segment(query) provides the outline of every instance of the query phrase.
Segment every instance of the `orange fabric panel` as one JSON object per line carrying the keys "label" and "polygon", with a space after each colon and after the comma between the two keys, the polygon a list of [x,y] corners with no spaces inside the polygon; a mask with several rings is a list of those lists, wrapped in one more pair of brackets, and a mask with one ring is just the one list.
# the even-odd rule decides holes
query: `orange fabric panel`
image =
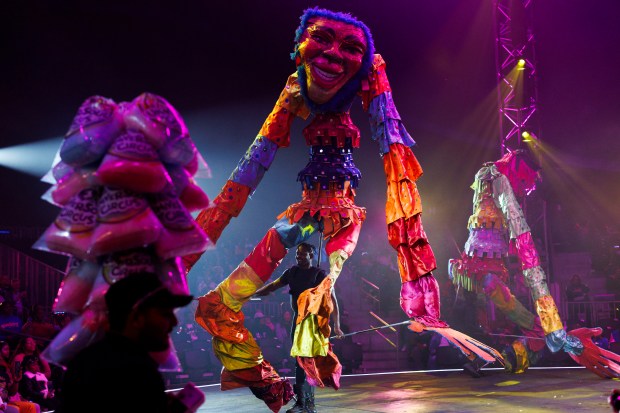
{"label": "orange fabric panel", "polygon": [[337,390],[340,388],[340,379],[342,372],[342,366],[337,356],[332,350],[331,343],[327,356],[307,357],[297,357],[297,361],[306,373],[306,378],[309,384],[316,387],[331,387]]}
{"label": "orange fabric panel", "polygon": [[[202,228],[211,241],[215,244],[230,221],[232,217],[236,217],[242,210],[248,198],[250,192],[250,188],[244,185],[239,184],[229,180],[224,186],[213,202],[212,206],[201,211],[197,216],[195,220],[199,227]],[[187,274],[203,253],[198,253],[183,257],[183,263]]]}
{"label": "orange fabric panel", "polygon": [[213,202],[217,207],[234,217],[238,216],[245,204],[250,194],[251,188],[247,186],[228,180],[218,195]]}
{"label": "orange fabric panel", "polygon": [[360,133],[359,129],[353,122],[349,113],[345,112],[335,113],[322,113],[316,114],[311,124],[302,129],[305,140],[307,146],[330,146],[338,148],[344,148],[348,145],[354,148],[360,148]]}
{"label": "orange fabric panel", "polygon": [[309,115],[309,110],[305,104],[300,93],[300,86],[297,81],[297,74],[295,73],[288,78],[287,83],[280,95],[272,111],[265,121],[259,133],[260,135],[264,136],[273,142],[279,147],[288,147],[290,143],[290,130],[292,122],[296,116],[306,119]]}
{"label": "orange fabric panel", "polygon": [[[305,318],[310,315],[316,315],[319,332],[324,337],[329,337],[331,330],[329,323],[329,319],[333,309],[333,303],[331,297],[331,290],[332,284],[331,280],[328,276],[317,287],[304,291],[300,296],[298,300],[298,308],[299,314],[295,324],[298,324]],[[326,356],[304,357],[296,357],[299,363],[306,373],[308,381],[311,385],[321,387],[330,386],[337,390],[340,386],[339,381],[342,371],[342,367],[337,357],[333,352],[330,343],[328,351]],[[305,337],[309,339],[316,339],[312,337]]]}
{"label": "orange fabric panel", "polygon": [[324,337],[329,337],[331,330],[329,323],[329,317],[333,310],[333,303],[331,297],[331,290],[332,284],[331,280],[328,276],[316,287],[304,291],[298,298],[298,317],[295,324],[299,324],[304,318],[310,314],[316,315],[319,328]]}
{"label": "orange fabric panel", "polygon": [[346,181],[344,189],[338,189],[336,183],[331,183],[328,189],[304,189],[302,195],[302,200],[289,206],[286,210],[279,215],[278,218],[286,217],[291,223],[299,221],[307,212],[312,216],[319,216],[323,221],[324,226],[323,237],[333,236],[351,223],[360,224],[365,220],[366,214],[365,208],[355,205],[354,201],[355,193],[354,189],[350,187],[350,182]]}
{"label": "orange fabric panel", "polygon": [[215,291],[211,291],[198,299],[198,306],[195,313],[195,320],[199,325],[213,336],[229,342],[241,343],[247,340],[250,334],[244,324],[244,315],[241,311],[237,312],[233,311],[225,305],[223,303],[219,294]]}
{"label": "orange fabric panel", "polygon": [[[500,209],[495,204],[493,197],[493,191],[491,181],[479,181],[481,186],[480,190],[479,201],[474,203],[474,211],[468,221],[467,228],[482,228],[502,230],[506,230],[506,225],[504,217]],[[476,183],[471,187],[475,188]]]}
{"label": "orange fabric panel", "polygon": [[386,174],[387,186],[386,211],[386,219],[388,224],[395,221],[400,218],[408,218],[422,212],[422,208],[421,199],[415,182],[423,173],[422,168],[410,148],[401,144],[396,143],[389,146],[390,152],[383,156],[384,169]]}

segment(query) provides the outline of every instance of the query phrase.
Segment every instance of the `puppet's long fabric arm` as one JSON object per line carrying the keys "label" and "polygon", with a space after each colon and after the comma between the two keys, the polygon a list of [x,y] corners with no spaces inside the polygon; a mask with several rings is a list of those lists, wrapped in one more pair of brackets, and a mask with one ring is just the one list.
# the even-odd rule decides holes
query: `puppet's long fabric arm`
{"label": "puppet's long fabric arm", "polygon": [[400,299],[401,307],[412,320],[410,327],[413,331],[432,330],[443,336],[459,349],[471,360],[478,357],[489,363],[496,360],[503,364],[502,356],[495,350],[449,327],[440,317],[440,302],[439,285],[431,273],[436,267],[436,260],[423,227],[421,217],[422,207],[421,200],[416,184],[417,179],[422,175],[422,169],[410,147],[416,144],[405,128],[393,101],[391,89],[385,71],[385,63],[380,55],[376,55],[368,85],[362,93],[364,107],[369,113],[373,140],[378,142],[384,166],[387,183],[386,206],[386,217],[389,244],[397,251],[400,277],[402,281]]}
{"label": "puppet's long fabric arm", "polygon": [[536,311],[540,318],[542,327],[544,331],[548,347],[553,351],[557,351],[563,348],[568,352],[580,354],[583,347],[579,341],[567,336],[553,298],[550,293],[546,281],[546,276],[540,264],[540,260],[531,235],[530,229],[528,225],[507,177],[495,170],[496,177],[493,181],[493,196],[497,206],[501,209],[509,230],[510,239],[514,239],[518,256],[521,262],[523,273],[535,303]]}
{"label": "puppet's long fabric arm", "polygon": [[515,196],[509,181],[503,174],[496,172],[500,175],[493,182],[493,191],[495,203],[500,207],[508,225],[511,239],[514,239],[518,255],[521,262],[524,276],[532,295],[545,335],[547,345],[551,351],[556,352],[560,350],[566,351],[574,360],[596,374],[604,378],[620,378],[620,356],[598,347],[592,342],[591,337],[600,334],[600,329],[593,329],[583,328],[567,333],[563,326],[556,304],[548,289],[545,274],[540,264],[540,259],[531,235],[530,229]]}
{"label": "puppet's long fabric arm", "polygon": [[[416,144],[405,128],[392,98],[392,93],[385,70],[385,63],[380,55],[376,55],[368,84],[362,92],[363,104],[369,115],[373,141],[377,141],[383,161],[387,181],[386,212],[389,244],[398,252],[399,270],[402,284],[401,297],[401,305],[408,316],[412,317],[426,325],[436,327],[446,327],[445,323],[439,320],[439,311],[438,290],[436,295],[428,289],[418,289],[416,280],[431,273],[436,267],[436,261],[421,222],[422,203],[415,181],[422,175],[422,169],[410,147]],[[429,303],[423,314],[412,308],[419,305],[420,301]]]}
{"label": "puppet's long fabric arm", "polygon": [[[249,196],[256,190],[264,175],[273,162],[278,149],[290,145],[290,129],[293,119],[297,116],[305,118],[310,114],[300,94],[300,88],[297,82],[297,75],[293,74],[289,78],[272,111],[265,121],[260,131],[215,199],[210,207],[200,212],[196,220],[212,241],[216,243],[221,234],[232,218],[238,216],[242,210]],[[187,272],[200,259],[200,254],[183,257],[183,261]]]}

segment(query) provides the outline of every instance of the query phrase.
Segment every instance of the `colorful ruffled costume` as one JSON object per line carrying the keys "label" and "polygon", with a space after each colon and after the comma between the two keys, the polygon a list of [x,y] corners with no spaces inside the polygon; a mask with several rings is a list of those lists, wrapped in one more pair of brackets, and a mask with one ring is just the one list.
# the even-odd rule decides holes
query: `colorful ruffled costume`
{"label": "colorful ruffled costume", "polygon": [[[200,298],[195,320],[214,336],[213,344],[216,354],[223,364],[222,389],[248,385],[256,395],[267,394],[274,412],[280,407],[273,400],[273,395],[284,395],[281,406],[287,402],[289,385],[278,378],[243,324],[242,306],[256,290],[265,284],[288,251],[319,231],[326,240],[325,250],[329,258],[329,274],[321,285],[304,293],[298,301],[299,313],[292,352],[306,371],[310,384],[338,388],[341,366],[329,343],[330,290],[340,274],[344,262],[354,251],[366,210],[354,204],[355,192],[361,176],[353,161],[353,151],[360,146],[360,133],[349,116],[349,108],[356,95],[361,95],[363,106],[369,115],[372,137],[379,145],[387,180],[386,214],[389,242],[397,252],[402,284],[401,307],[419,328],[438,331],[448,337],[471,358],[482,357],[487,362],[502,359],[498,352],[451,329],[440,319],[438,285],[431,273],[437,266],[421,221],[422,205],[415,181],[422,175],[422,170],[411,149],[415,143],[405,128],[395,106],[382,57],[375,53],[370,31],[363,23],[347,14],[315,8],[306,10],[297,31],[295,52],[291,55],[299,68],[288,80],[273,110],[264,123],[258,135],[210,207],[198,214],[197,221],[212,240],[216,241],[232,218],[240,213],[249,195],[255,190],[274,159],[278,149],[290,145],[290,126],[295,117],[307,118],[312,115],[311,123],[302,132],[310,151],[309,163],[297,174],[302,186],[302,199],[280,214],[279,219],[254,249],[215,290]],[[320,104],[308,97],[311,92],[301,54],[303,40],[315,34],[306,36],[309,25],[321,19],[344,24],[349,28],[363,32],[366,47],[359,72],[328,101]],[[184,259],[188,271],[201,255],[197,254]]]}
{"label": "colorful ruffled costume", "polygon": [[[538,177],[538,168],[521,150],[508,153],[498,161],[486,164],[476,173],[474,185],[473,212],[468,221],[469,236],[460,259],[450,259],[449,270],[451,281],[469,291],[483,292],[508,319],[518,325],[527,338],[515,340],[506,352],[507,369],[520,374],[537,361],[544,342],[552,352],[565,351],[576,361],[603,377],[620,377],[620,356],[597,347],[591,342],[591,337],[600,334],[600,329],[580,329],[566,333],[553,298],[550,294],[530,230],[518,201],[518,197],[523,197],[533,191]],[[523,274],[535,304],[537,316],[533,314],[518,301],[507,286],[508,272],[503,262],[509,251],[509,242],[513,243],[520,261]]]}

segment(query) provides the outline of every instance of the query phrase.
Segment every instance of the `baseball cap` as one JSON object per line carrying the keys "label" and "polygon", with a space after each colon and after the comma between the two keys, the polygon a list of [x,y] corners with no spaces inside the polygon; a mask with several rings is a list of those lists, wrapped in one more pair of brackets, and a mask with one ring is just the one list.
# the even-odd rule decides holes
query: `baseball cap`
{"label": "baseball cap", "polygon": [[105,299],[109,314],[123,315],[127,315],[133,310],[139,308],[155,307],[174,308],[186,306],[192,301],[193,296],[184,294],[175,294],[163,283],[156,274],[143,272],[129,275],[117,281],[111,285],[105,295]]}

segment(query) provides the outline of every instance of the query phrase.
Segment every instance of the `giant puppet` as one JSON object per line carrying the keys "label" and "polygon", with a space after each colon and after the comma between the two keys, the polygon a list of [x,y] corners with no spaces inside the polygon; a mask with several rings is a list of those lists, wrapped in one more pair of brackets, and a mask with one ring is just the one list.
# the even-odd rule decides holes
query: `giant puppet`
{"label": "giant puppet", "polygon": [[[552,352],[565,351],[577,362],[602,377],[620,377],[620,356],[598,347],[592,342],[591,337],[601,334],[601,328],[582,328],[566,333],[553,298],[549,291],[530,229],[518,201],[535,189],[540,167],[522,150],[508,152],[498,161],[486,163],[475,175],[473,205],[473,212],[468,221],[469,236],[460,258],[450,260],[449,269],[451,281],[469,291],[484,293],[507,318],[519,326],[525,337],[514,341],[504,352],[507,370],[522,373],[537,360],[545,344]],[[503,261],[512,249],[520,261],[524,278],[530,290],[537,315],[532,313],[516,299],[506,284],[509,275]],[[509,248],[509,242],[513,244],[513,248]]]}
{"label": "giant puppet", "polygon": [[[196,316],[197,322],[212,334],[214,351],[224,367],[221,378],[222,389],[247,386],[275,411],[291,398],[290,384],[279,377],[271,365],[265,360],[252,335],[244,326],[243,304],[268,280],[287,252],[317,232],[326,239],[325,249],[329,259],[329,275],[321,285],[301,296],[292,355],[297,356],[312,385],[339,387],[340,365],[329,344],[330,290],[338,278],[345,260],[353,254],[366,211],[353,200],[362,175],[354,164],[353,153],[360,144],[360,132],[350,119],[349,110],[355,97],[360,94],[364,110],[368,112],[373,140],[378,144],[387,180],[386,216],[389,242],[397,252],[402,286],[400,297],[401,307],[412,321],[412,330],[434,330],[447,337],[471,359],[482,358],[486,363],[502,359],[498,352],[450,328],[440,318],[438,285],[432,273],[436,266],[434,255],[423,229],[421,217],[422,207],[416,182],[423,172],[411,149],[415,143],[405,128],[395,106],[382,57],[375,53],[371,33],[365,24],[348,14],[313,8],[305,11],[296,33],[293,59],[297,69],[288,79],[273,109],[253,142],[210,207],[199,214],[197,220],[212,241],[216,241],[232,218],[240,213],[247,199],[256,189],[279,149],[289,146],[291,124],[296,117],[310,118],[310,123],[303,131],[303,137],[310,150],[309,162],[297,175],[302,188],[301,200],[287,208],[254,249],[217,288],[200,298]],[[184,259],[188,271],[201,255],[195,254]]]}

